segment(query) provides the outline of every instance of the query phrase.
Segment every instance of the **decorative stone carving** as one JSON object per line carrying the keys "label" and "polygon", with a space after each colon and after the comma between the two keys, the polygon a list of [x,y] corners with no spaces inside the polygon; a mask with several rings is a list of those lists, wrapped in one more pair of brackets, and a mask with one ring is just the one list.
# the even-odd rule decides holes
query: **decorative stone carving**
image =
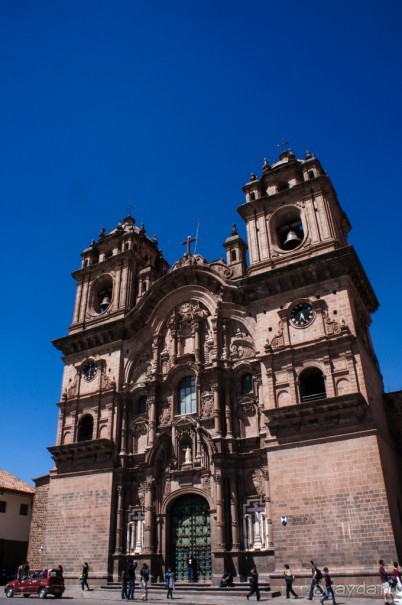
{"label": "decorative stone carving", "polygon": [[253,473],[252,478],[254,486],[256,490],[256,492],[261,498],[265,497],[265,490],[264,481],[265,483],[264,475],[263,471],[260,469],[256,469]]}
{"label": "decorative stone carving", "polygon": [[217,272],[219,274],[223,276],[224,278],[229,279],[233,277],[233,272],[232,268],[228,267],[224,262],[219,260],[214,262],[210,263],[210,268]]}
{"label": "decorative stone carving", "polygon": [[214,406],[212,393],[206,393],[202,394],[201,399],[201,417],[204,418],[209,418],[213,417],[214,413],[214,411],[213,406]]}
{"label": "decorative stone carving", "polygon": [[322,311],[324,322],[325,330],[327,335],[337,335],[341,333],[342,329],[341,325],[337,322],[334,320],[330,319],[328,311],[328,309],[323,309],[323,313]]}
{"label": "decorative stone carving", "polygon": [[202,475],[201,480],[202,491],[209,495],[211,495],[211,481],[210,476],[203,476]]}
{"label": "decorative stone carving", "polygon": [[278,325],[278,330],[274,337],[272,339],[270,345],[268,342],[264,347],[266,351],[269,351],[270,349],[275,350],[279,349],[283,347],[284,347],[283,321],[281,320]]}
{"label": "decorative stone carving", "polygon": [[74,397],[77,393],[77,376],[76,378],[75,376],[74,381],[67,389],[67,395],[70,399],[70,397]]}
{"label": "decorative stone carving", "polygon": [[170,423],[171,419],[171,412],[169,407],[165,407],[162,411],[159,418],[159,421],[161,425],[165,425]]}
{"label": "decorative stone carving", "polygon": [[140,483],[138,487],[138,497],[141,507],[144,507],[145,505],[145,494],[147,490],[147,483],[148,482],[144,481]]}
{"label": "decorative stone carving", "polygon": [[207,265],[208,264],[205,258],[198,254],[193,255],[189,254],[184,255],[179,261],[174,264],[171,270],[172,271],[185,266],[203,265]]}
{"label": "decorative stone carving", "polygon": [[181,320],[192,321],[196,318],[205,319],[208,315],[208,311],[201,308],[198,302],[188,302],[181,305],[178,310],[178,315]]}
{"label": "decorative stone carving", "polygon": [[106,370],[102,372],[101,377],[101,383],[102,389],[107,390],[113,388],[114,382],[106,373]]}

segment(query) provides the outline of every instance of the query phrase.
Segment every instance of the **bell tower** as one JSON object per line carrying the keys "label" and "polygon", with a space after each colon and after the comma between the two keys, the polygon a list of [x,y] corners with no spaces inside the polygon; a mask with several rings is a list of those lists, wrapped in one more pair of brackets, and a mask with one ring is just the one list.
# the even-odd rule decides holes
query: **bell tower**
{"label": "bell tower", "polygon": [[137,227],[133,216],[128,216],[107,234],[103,227],[97,241],[93,240],[90,246],[81,253],[82,263],[81,268],[73,273],[77,286],[73,320],[69,329],[70,333],[82,330],[89,326],[116,320],[127,314],[156,280],[167,272],[169,265],[164,259],[158,247],[156,236],[148,238],[144,226]]}
{"label": "bell tower", "polygon": [[277,162],[271,165],[265,160],[262,174],[260,178],[252,174],[250,180],[243,188],[247,201],[237,209],[246,223],[250,261],[249,275],[276,268],[331,251],[347,245],[347,234],[350,229],[349,221],[340,206],[333,186],[318,160],[308,151],[304,160],[297,159],[294,153],[289,149],[281,153]]}

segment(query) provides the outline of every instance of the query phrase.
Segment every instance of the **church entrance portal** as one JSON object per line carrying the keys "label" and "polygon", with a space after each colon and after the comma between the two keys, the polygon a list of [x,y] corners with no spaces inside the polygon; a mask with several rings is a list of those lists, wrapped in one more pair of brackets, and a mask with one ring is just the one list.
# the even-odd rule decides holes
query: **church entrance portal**
{"label": "church entrance portal", "polygon": [[197,567],[197,577],[202,580],[210,579],[211,573],[210,513],[207,501],[199,495],[189,494],[178,498],[173,504],[170,511],[171,553],[171,560],[175,567],[177,580],[187,579],[187,558],[190,554],[196,559]]}

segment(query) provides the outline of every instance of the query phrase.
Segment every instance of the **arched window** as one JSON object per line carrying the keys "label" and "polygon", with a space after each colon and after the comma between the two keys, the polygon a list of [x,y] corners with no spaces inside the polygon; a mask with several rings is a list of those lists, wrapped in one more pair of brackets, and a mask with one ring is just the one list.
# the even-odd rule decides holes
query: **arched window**
{"label": "arched window", "polygon": [[252,374],[250,373],[245,373],[241,378],[241,393],[242,395],[249,394],[253,392],[253,381]]}
{"label": "arched window", "polygon": [[178,414],[188,414],[196,412],[196,394],[195,377],[191,376],[187,376],[180,381],[178,389]]}
{"label": "arched window", "polygon": [[300,389],[301,401],[302,403],[326,398],[326,392],[324,376],[321,370],[317,368],[307,368],[300,376]]}
{"label": "arched window", "polygon": [[147,409],[147,396],[142,396],[138,399],[137,408],[137,412],[138,414],[142,414],[146,413]]}
{"label": "arched window", "polygon": [[93,434],[93,417],[90,415],[86,415],[81,418],[79,425],[77,441],[82,442],[80,441],[85,441],[92,440]]}

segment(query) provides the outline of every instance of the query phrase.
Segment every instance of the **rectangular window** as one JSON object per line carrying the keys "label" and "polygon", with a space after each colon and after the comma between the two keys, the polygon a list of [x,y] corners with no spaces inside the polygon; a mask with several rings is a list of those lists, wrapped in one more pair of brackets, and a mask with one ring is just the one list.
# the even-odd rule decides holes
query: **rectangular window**
{"label": "rectangular window", "polygon": [[5,513],[6,511],[6,501],[0,501],[0,513]]}
{"label": "rectangular window", "polygon": [[19,514],[23,516],[27,516],[28,515],[28,511],[29,509],[28,504],[20,504],[20,510]]}

